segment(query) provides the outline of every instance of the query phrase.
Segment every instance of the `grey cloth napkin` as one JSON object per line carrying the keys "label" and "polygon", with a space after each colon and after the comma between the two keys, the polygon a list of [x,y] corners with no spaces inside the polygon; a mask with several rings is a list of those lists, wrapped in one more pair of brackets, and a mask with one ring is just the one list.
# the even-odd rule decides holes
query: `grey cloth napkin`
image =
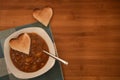
{"label": "grey cloth napkin", "polygon": [[[8,30],[0,31],[0,80],[23,80],[21,79],[16,78],[13,74],[9,73],[10,72],[7,68],[4,57],[3,50],[4,42],[7,37],[14,32],[23,28],[32,27],[39,27],[44,29],[48,34],[53,42],[54,44],[54,42],[51,30],[49,26],[47,27],[46,27],[40,23],[38,22],[30,24],[22,26],[21,26],[14,28]],[[62,71],[60,63],[57,61],[56,60],[54,67],[44,74],[43,75],[30,79],[26,79],[29,80],[64,80]]]}

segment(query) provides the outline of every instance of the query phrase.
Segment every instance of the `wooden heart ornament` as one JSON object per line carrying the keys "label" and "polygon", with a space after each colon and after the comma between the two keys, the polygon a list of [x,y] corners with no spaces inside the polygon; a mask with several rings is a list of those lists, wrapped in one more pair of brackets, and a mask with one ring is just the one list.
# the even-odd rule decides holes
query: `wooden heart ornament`
{"label": "wooden heart ornament", "polygon": [[52,17],[53,13],[53,12],[52,8],[48,7],[42,9],[38,9],[34,10],[33,15],[33,17],[44,25],[47,26],[49,23]]}
{"label": "wooden heart ornament", "polygon": [[9,44],[11,48],[17,51],[25,53],[25,54],[29,54],[30,50],[30,48],[31,40],[28,34],[26,33],[24,33],[20,35],[16,38],[10,40]]}

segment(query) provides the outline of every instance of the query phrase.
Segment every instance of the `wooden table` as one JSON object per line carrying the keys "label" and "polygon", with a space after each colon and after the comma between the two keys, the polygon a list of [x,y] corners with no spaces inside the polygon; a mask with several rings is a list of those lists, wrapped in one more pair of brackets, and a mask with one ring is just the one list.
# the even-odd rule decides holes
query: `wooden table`
{"label": "wooden table", "polygon": [[33,9],[37,8],[41,8],[47,6],[48,6],[52,7],[54,11],[54,15],[51,22],[52,29],[57,47],[58,51],[60,57],[68,61],[69,62],[69,66],[62,65],[64,74],[65,80],[120,80],[120,1],[116,0],[0,0],[0,30],[8,29],[9,28],[13,28],[13,27],[27,24],[32,23],[36,21],[33,17],[32,15]]}

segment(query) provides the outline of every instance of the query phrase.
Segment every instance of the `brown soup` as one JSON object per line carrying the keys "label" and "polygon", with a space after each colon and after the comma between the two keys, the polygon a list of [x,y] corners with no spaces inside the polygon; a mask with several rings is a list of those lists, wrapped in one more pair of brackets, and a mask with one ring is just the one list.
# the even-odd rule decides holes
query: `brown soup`
{"label": "brown soup", "polygon": [[26,72],[34,72],[40,69],[47,63],[49,56],[42,52],[44,50],[49,51],[48,48],[47,44],[46,43],[40,36],[35,33],[28,33],[29,37],[30,35],[31,41],[31,46],[29,55],[23,53],[18,51],[16,51],[11,48],[10,51],[10,56],[14,65],[20,70]]}

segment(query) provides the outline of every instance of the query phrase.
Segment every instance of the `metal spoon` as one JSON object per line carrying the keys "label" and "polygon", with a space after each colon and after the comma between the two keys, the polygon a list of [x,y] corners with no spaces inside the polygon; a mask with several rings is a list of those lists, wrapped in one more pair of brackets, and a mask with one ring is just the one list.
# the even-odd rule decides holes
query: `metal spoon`
{"label": "metal spoon", "polygon": [[51,53],[48,52],[44,50],[42,51],[47,54],[53,58],[65,64],[66,65],[68,65],[68,62],[56,56]]}

